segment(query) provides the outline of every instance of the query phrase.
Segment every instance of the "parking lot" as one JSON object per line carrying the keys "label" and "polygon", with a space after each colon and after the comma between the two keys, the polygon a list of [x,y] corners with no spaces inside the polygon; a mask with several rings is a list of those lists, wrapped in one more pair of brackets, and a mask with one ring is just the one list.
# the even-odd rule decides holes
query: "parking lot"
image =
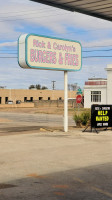
{"label": "parking lot", "polygon": [[[64,119],[63,115],[53,114],[45,114],[39,113],[33,114],[35,113],[29,113],[7,112],[0,112],[0,135],[3,135],[9,133],[9,134],[19,133],[23,131],[32,131],[37,130],[35,131],[42,129],[50,129],[54,130],[56,129],[64,131],[63,130],[64,123],[63,117]],[[76,125],[73,119],[73,116],[69,116],[68,121],[68,125],[69,127],[73,127]]]}
{"label": "parking lot", "polygon": [[[69,200],[108,200],[112,199],[112,132],[111,130],[98,133],[100,134],[85,132],[83,134],[82,130],[74,127],[66,133],[59,129],[41,129],[43,130],[31,128],[36,125],[34,119],[31,127],[26,120],[25,122],[21,117],[17,127],[17,118],[12,115],[8,117],[9,113],[5,114],[1,113],[1,119],[0,138],[0,200],[29,200]],[[26,124],[27,129],[18,129],[17,128],[25,127]],[[30,128],[29,130],[28,129],[28,123]],[[55,127],[56,124],[53,122]]]}

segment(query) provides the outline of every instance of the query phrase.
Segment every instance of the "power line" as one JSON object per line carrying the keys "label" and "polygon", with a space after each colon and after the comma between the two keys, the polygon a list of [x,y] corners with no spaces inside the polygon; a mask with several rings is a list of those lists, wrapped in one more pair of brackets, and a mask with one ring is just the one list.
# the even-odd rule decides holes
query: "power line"
{"label": "power line", "polygon": [[[9,18],[8,19],[10,18],[8,17],[14,17],[23,16],[31,14],[38,14],[42,13],[44,11],[40,12],[36,11],[32,11],[29,13],[24,14],[20,15],[22,14],[9,16],[5,17],[2,17],[5,22],[5,19]],[[55,12],[53,10],[49,10],[49,12]],[[59,14],[59,11],[58,12]],[[32,12],[34,13],[31,13]],[[38,12],[39,13],[37,13],[37,12]],[[68,13],[67,12],[67,14],[68,14]]]}
{"label": "power line", "polygon": [[96,50],[84,51],[81,52],[89,52],[102,51],[112,51],[112,49],[104,49],[106,50],[102,49],[104,50],[101,49],[100,50]]}
{"label": "power line", "polygon": [[[19,13],[26,12],[24,13],[31,11],[31,12],[34,11],[39,11],[37,10],[41,11],[40,10],[44,11],[45,10],[46,12],[46,8],[44,9],[45,8],[40,9],[42,8],[36,10],[32,9],[34,10],[25,10],[21,11],[9,12],[4,12],[0,13],[1,16],[1,14],[5,14],[12,13],[10,14],[15,13]],[[53,8],[49,7],[51,8],[47,8],[47,10],[53,10]],[[58,10],[58,8],[56,9],[55,7],[54,10]],[[66,12],[67,12],[67,11],[66,10]]]}
{"label": "power line", "polygon": [[[79,33],[86,32],[90,32],[102,30],[107,31],[108,30],[112,30],[112,28],[107,28],[109,29],[105,28],[107,29],[103,28],[98,28],[100,29],[93,29],[95,30],[92,29],[80,31],[75,31],[69,32],[65,34],[77,33],[81,32]],[[2,17],[7,19],[6,20],[2,19],[4,20],[0,20],[0,22],[11,21],[22,20],[27,19],[31,19],[35,18],[35,16],[33,17],[28,18],[30,17],[22,19],[9,19],[9,17],[15,17],[15,16],[8,16],[8,17]],[[37,18],[41,18],[41,19],[45,17],[54,16],[58,16],[68,14],[72,14],[70,13],[63,13],[65,14],[61,13],[58,12],[58,14],[48,15],[42,16]],[[17,16],[16,17],[21,16],[28,15],[30,14],[28,13],[27,13],[23,15],[15,15]],[[37,14],[37,12],[36,10],[36,13],[30,13],[31,14]],[[39,15],[41,12],[38,13]],[[51,11],[53,12],[52,9]]]}
{"label": "power line", "polygon": [[[106,49],[102,50],[103,49],[99,50],[89,50],[85,51],[87,50],[82,50],[82,52],[87,52],[100,51],[112,51],[112,49]],[[96,46],[86,47],[82,47],[85,48],[98,48],[111,47],[112,45],[107,45],[109,46]],[[8,52],[12,51],[16,52],[15,51],[17,52],[17,49],[2,49],[4,50],[0,49],[0,53],[2,51],[6,52],[4,51],[10,51]]]}
{"label": "power line", "polygon": [[0,49],[0,51],[18,51],[15,49],[2,49],[4,50]]}
{"label": "power line", "polygon": [[[85,59],[86,58],[107,58],[112,57],[112,56],[83,56],[85,57],[81,57]],[[19,58],[17,57],[9,57],[3,56],[5,57],[0,57],[1,58]]]}
{"label": "power line", "polygon": [[[105,28],[107,29],[103,28],[101,28],[92,30],[91,29],[89,30],[78,31],[68,32],[67,34],[73,33],[84,32],[91,32],[101,30],[105,30],[106,31],[110,29],[112,29],[112,28],[107,28],[109,29]],[[0,14],[3,14],[12,13],[10,14],[14,13],[22,13],[22,12],[27,14],[24,15],[29,15],[29,12],[29,11],[24,10],[26,11],[23,11],[19,12],[21,11],[13,12],[5,12]],[[9,21],[23,20],[25,19],[9,19],[5,20],[0,20],[0,22]],[[69,14],[73,14],[71,12],[67,11],[65,12],[67,13],[62,13],[60,14],[62,15]],[[59,14],[55,14],[57,15],[49,15],[41,17],[37,17],[39,18],[43,19],[41,18],[49,16],[54,16],[61,15]],[[58,11],[60,10],[58,9],[53,10],[53,8],[51,9],[52,8],[47,8],[47,10],[52,11],[52,12],[57,10]],[[33,11],[35,12],[38,12],[38,8],[37,11],[35,10],[30,10],[30,12],[34,12]],[[4,17],[2,18],[16,17],[14,16],[9,16],[8,17]],[[41,10],[44,11],[45,10],[46,12],[46,9],[39,9],[40,12]],[[31,19],[35,17],[30,18],[32,17],[28,18],[24,18],[27,19]],[[92,48],[90,47],[84,47],[87,48]],[[22,16],[20,15],[15,15],[18,16]],[[28,13],[26,13],[27,11]]]}
{"label": "power line", "polygon": [[79,31],[68,32],[67,34],[75,33],[79,33],[80,32],[81,33],[86,32],[84,33],[89,32],[91,32],[103,30],[103,31],[112,30],[112,28],[104,29],[106,28],[101,28],[97,29],[93,29],[95,30],[91,29],[87,30]]}
{"label": "power line", "polygon": [[[7,13],[11,13],[12,14],[12,13],[21,13],[21,12],[25,12],[26,13],[25,15],[29,15],[29,11],[22,11],[20,12],[19,10],[18,12],[6,12],[6,13],[1,13],[1,14],[7,14]],[[94,30],[92,30],[90,29],[90,30],[84,30],[84,31],[80,31],[80,32],[87,32],[87,31],[105,30],[105,28],[94,29]],[[64,14],[65,15],[65,14],[74,14],[68,11],[65,11],[66,13],[61,13],[62,16]],[[48,8],[47,10],[52,11],[52,12],[57,10],[59,12],[59,9],[55,9],[55,10],[51,9],[51,8]],[[15,16],[8,16],[8,17],[3,17],[3,18],[15,17],[15,16],[21,16],[21,14],[20,15],[15,15]],[[36,12],[37,14],[38,10],[30,10],[30,12]],[[39,11],[41,10],[44,11],[45,10],[46,11],[46,9],[39,9]],[[106,29],[107,31],[108,29],[112,29],[112,28],[108,28],[108,29]],[[76,32],[79,32],[79,31],[76,31]],[[71,33],[74,33],[74,32],[71,32]],[[27,14],[26,12],[28,12]],[[41,12],[39,12],[40,14]],[[17,20],[19,20],[18,18]],[[5,20],[2,20],[5,21]],[[25,16],[23,15],[23,16]],[[45,17],[47,17],[45,16]],[[6,20],[6,21],[8,21]],[[61,10],[60,11],[61,11]],[[33,14],[33,13],[32,13]],[[44,17],[44,16],[43,17]],[[41,17],[42,18],[42,17]],[[26,19],[26,18],[25,18]],[[16,20],[16,19],[15,19]],[[1,20],[0,20],[1,21]]]}
{"label": "power line", "polygon": [[[28,19],[32,19],[36,17],[34,16],[35,17],[30,17],[26,18],[22,19],[24,18],[18,19],[12,19],[0,20],[0,22],[11,21],[23,20]],[[39,18],[42,18],[40,19],[47,17],[53,16],[57,16],[60,15],[58,16],[62,15],[60,16],[65,15],[65,14],[60,13],[62,14],[49,15],[47,15],[39,17],[37,15],[38,18],[35,19],[37,20]],[[65,13],[68,14],[72,14],[70,13]]]}
{"label": "power line", "polygon": [[84,57],[81,58],[107,58],[112,57],[112,56],[86,56]]}
{"label": "power line", "polygon": [[[0,54],[17,54],[17,50],[9,49],[6,50],[6,49],[0,50]],[[90,52],[91,53],[91,52],[109,52],[109,51],[112,51],[112,49],[101,49],[99,50],[99,49],[98,50],[82,50],[82,52],[84,52],[84,53],[89,53]],[[109,46],[112,46],[112,45],[108,45],[108,46],[91,46],[91,47],[89,47],[89,48],[95,48],[95,47],[109,47]],[[107,56],[98,56],[98,57],[107,57]],[[88,47],[84,47],[84,48],[88,48]],[[111,56],[108,56],[108,57],[111,57]],[[1,52],[3,51],[4,53]],[[12,51],[14,51],[12,52]],[[15,52],[13,53],[13,52]],[[5,53],[6,52],[6,53]],[[95,56],[96,57],[96,56]],[[84,57],[85,58],[85,57]]]}
{"label": "power line", "polygon": [[[96,31],[105,30],[103,31],[111,30],[112,28],[104,29],[106,28],[101,28],[92,30],[90,28],[90,30],[76,31],[69,32],[64,35],[66,35],[74,33],[78,33],[81,32],[79,33],[86,32],[84,33],[88,32],[92,32]],[[26,18],[22,19],[24,18],[18,19],[12,19],[0,20],[0,22],[11,21],[16,21],[23,20],[32,19],[36,17],[28,17],[29,18]],[[38,18],[37,20],[37,17],[36,20],[40,21],[38,20],[39,18],[43,19],[42,18],[53,16],[58,16],[62,15],[60,16],[65,15],[65,14],[60,13],[62,14],[57,13],[59,14],[51,15],[46,15],[42,17],[43,16],[39,17],[37,15]],[[90,47],[84,47],[87,48],[92,48]],[[68,14],[72,14],[70,13],[65,13]],[[110,46],[112,46],[111,44]]]}
{"label": "power line", "polygon": [[[75,33],[81,32],[79,33],[84,32],[91,32],[101,30],[106,30],[104,31],[111,30],[112,28],[107,28],[109,29],[105,28],[107,29],[103,28],[98,28],[100,29],[93,29],[95,30],[88,29],[90,30],[76,31],[69,32],[66,34]],[[36,17],[27,17],[29,18],[19,19],[12,19],[0,20],[0,22],[11,21],[17,21],[18,20],[31,19]],[[54,16],[64,15],[67,14],[72,14],[70,13],[59,13],[57,14],[51,15],[47,15],[39,17],[37,18],[41,18],[41,19],[45,17]],[[28,13],[24,14],[27,15],[29,15],[29,13]],[[17,15],[17,16],[21,16],[22,15]],[[9,17],[5,17],[5,18],[9,18],[10,16]],[[11,17],[15,17],[15,16],[11,16]],[[52,9],[51,11],[53,11]],[[34,14],[33,12],[32,14]],[[36,14],[37,14],[37,13],[36,12]],[[36,20],[37,20],[37,19],[36,18]],[[24,15],[23,15],[23,16],[24,16]]]}
{"label": "power line", "polygon": [[[89,50],[85,51],[87,50],[83,50],[81,51],[85,53],[98,52],[107,52],[112,51],[112,49],[102,49],[104,50],[101,49],[99,50]],[[0,50],[0,54],[13,54],[17,54],[17,50],[9,50],[11,49],[7,50]],[[91,48],[93,48],[92,46]],[[3,53],[1,52],[3,51]],[[13,51],[13,52],[12,53],[12,51]],[[7,53],[5,53],[5,52],[6,52]]]}
{"label": "power line", "polygon": [[17,57],[7,57],[3,56],[5,57],[0,57],[1,58],[19,58]]}
{"label": "power line", "polygon": [[16,54],[17,56],[17,53],[0,53],[1,54],[10,54],[8,55],[12,54]]}
{"label": "power line", "polygon": [[[98,50],[82,50],[82,52],[86,52],[99,51],[112,51],[112,49],[100,49]],[[112,45],[107,45],[103,46],[93,46],[89,47],[91,46],[87,47],[88,46],[85,47],[81,47],[84,48],[99,48],[112,47]],[[16,51],[17,52],[17,48],[16,46],[13,48],[16,48],[16,49],[3,49],[4,50],[0,49],[0,51],[10,51],[8,52],[13,51],[15,52]],[[4,47],[6,48],[6,46]],[[21,42],[21,44],[22,44],[22,43]],[[8,48],[8,47],[7,46],[7,48]]]}
{"label": "power line", "polygon": [[[93,52],[99,52],[97,51],[101,52],[112,51],[112,49],[107,49],[103,50],[102,49],[98,50],[94,50],[86,51],[81,51],[85,53],[88,52],[86,53]],[[4,50],[3,51],[9,51],[5,53],[1,53],[0,51],[0,55],[1,54],[17,54],[17,51],[18,50],[13,51],[15,50]],[[11,51],[11,52],[14,51],[14,53],[10,53],[10,52]],[[2,50],[0,50],[1,52]],[[16,52],[16,53],[15,53],[15,52]]]}
{"label": "power line", "polygon": [[108,45],[103,46],[105,45],[102,46],[98,45],[100,46],[95,45],[97,46],[86,46],[82,48],[98,48],[102,47],[103,48],[107,47],[112,46],[112,44]]}

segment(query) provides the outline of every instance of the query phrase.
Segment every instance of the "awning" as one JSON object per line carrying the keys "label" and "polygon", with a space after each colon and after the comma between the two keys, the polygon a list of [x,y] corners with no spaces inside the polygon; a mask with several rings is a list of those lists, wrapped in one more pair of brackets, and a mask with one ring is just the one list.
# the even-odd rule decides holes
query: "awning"
{"label": "awning", "polygon": [[44,4],[60,8],[71,11],[75,11],[81,13],[96,17],[107,20],[112,21],[112,0],[30,0],[33,1]]}

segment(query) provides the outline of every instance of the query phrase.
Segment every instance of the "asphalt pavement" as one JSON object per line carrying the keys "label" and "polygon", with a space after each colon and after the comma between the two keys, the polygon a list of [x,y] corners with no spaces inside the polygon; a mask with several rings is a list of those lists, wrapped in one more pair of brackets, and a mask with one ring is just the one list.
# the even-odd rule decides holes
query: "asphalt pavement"
{"label": "asphalt pavement", "polygon": [[[59,129],[63,130],[64,119],[63,115],[49,114],[42,114],[38,113],[34,114],[25,113],[1,112],[0,113],[0,133],[5,132],[18,132],[23,131],[38,130],[41,128],[51,128],[55,129],[59,128]],[[69,116],[68,119],[68,125],[69,127],[73,127],[76,125],[74,121],[72,116]]]}
{"label": "asphalt pavement", "polygon": [[81,130],[75,128],[67,133],[61,132],[57,130],[52,132],[48,131],[43,132],[31,131],[27,133],[27,131],[21,134],[9,135],[8,134],[0,137],[0,200],[69,200],[112,200],[112,131],[99,132],[99,134],[86,132],[83,133]]}

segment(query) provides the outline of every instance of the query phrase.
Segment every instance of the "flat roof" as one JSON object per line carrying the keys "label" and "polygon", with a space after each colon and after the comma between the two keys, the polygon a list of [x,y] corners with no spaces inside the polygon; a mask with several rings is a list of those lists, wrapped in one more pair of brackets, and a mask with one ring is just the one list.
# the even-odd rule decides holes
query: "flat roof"
{"label": "flat roof", "polygon": [[85,14],[99,18],[107,20],[112,21],[112,0],[30,0],[32,1],[48,5],[56,7],[67,10],[72,11],[74,11]]}
{"label": "flat roof", "polygon": [[106,81],[108,79],[104,78],[88,78],[88,82],[89,81],[93,80],[91,81],[101,80],[99,81],[105,80]]}

